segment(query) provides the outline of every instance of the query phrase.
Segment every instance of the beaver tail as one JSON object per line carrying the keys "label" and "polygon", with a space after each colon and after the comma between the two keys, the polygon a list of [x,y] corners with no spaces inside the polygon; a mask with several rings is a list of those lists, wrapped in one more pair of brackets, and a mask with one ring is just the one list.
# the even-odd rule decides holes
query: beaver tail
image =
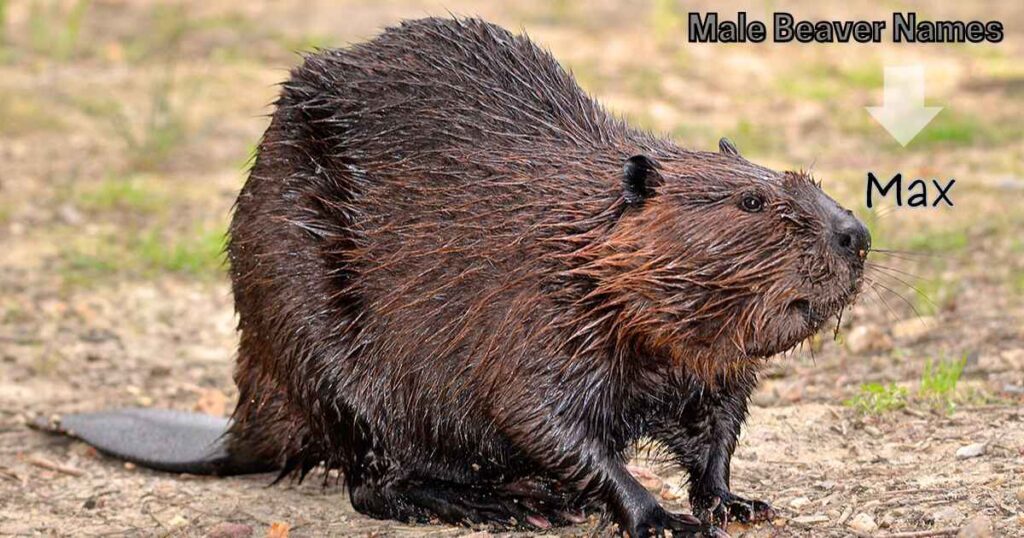
{"label": "beaver tail", "polygon": [[152,469],[169,472],[220,476],[269,472],[280,467],[277,463],[254,456],[255,451],[248,451],[242,443],[234,442],[228,430],[232,424],[229,419],[196,413],[190,413],[164,409],[127,408],[116,410],[64,415],[57,420],[38,419],[29,425],[37,429],[64,435],[81,440],[105,454]]}

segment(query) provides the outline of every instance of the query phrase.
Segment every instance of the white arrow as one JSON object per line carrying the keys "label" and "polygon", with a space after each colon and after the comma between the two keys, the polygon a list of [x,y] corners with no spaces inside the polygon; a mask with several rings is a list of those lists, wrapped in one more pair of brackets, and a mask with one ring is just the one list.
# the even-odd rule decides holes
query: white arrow
{"label": "white arrow", "polygon": [[865,107],[868,112],[904,147],[941,111],[942,107],[924,107],[925,85],[924,67],[920,65],[904,66],[884,67],[884,99],[882,107]]}

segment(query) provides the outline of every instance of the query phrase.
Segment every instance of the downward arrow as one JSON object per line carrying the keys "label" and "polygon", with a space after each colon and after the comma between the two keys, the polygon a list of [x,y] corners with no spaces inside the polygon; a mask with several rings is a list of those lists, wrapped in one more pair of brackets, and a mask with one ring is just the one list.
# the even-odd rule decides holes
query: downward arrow
{"label": "downward arrow", "polygon": [[867,111],[904,147],[941,111],[943,107],[924,107],[925,86],[924,67],[920,65],[910,66],[884,67],[884,99],[882,107],[866,107]]}

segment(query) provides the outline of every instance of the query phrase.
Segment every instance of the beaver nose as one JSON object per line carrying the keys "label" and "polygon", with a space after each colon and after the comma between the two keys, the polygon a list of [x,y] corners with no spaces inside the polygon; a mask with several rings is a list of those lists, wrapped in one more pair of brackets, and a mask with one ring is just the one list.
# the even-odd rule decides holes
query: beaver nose
{"label": "beaver nose", "polygon": [[833,223],[833,238],[836,248],[844,254],[859,258],[865,257],[870,247],[871,239],[869,231],[863,223],[849,212],[841,212],[835,219]]}

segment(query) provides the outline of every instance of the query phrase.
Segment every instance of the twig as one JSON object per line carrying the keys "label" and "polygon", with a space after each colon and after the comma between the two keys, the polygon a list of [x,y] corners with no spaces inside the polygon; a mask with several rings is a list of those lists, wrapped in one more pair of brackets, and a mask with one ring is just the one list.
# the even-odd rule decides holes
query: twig
{"label": "twig", "polygon": [[0,467],[0,477],[15,481],[20,482],[20,478],[17,474],[6,467]]}
{"label": "twig", "polygon": [[943,528],[941,529],[937,529],[921,531],[911,531],[899,532],[882,535],[881,538],[924,538],[956,535],[960,529],[954,528]]}
{"label": "twig", "polygon": [[77,477],[86,474],[83,470],[69,466],[60,464],[47,459],[39,455],[31,455],[25,460],[30,464],[42,468]]}
{"label": "twig", "polygon": [[877,495],[886,497],[894,495],[908,495],[924,493],[939,493],[945,491],[937,488],[908,488],[906,489],[892,490],[879,492]]}

